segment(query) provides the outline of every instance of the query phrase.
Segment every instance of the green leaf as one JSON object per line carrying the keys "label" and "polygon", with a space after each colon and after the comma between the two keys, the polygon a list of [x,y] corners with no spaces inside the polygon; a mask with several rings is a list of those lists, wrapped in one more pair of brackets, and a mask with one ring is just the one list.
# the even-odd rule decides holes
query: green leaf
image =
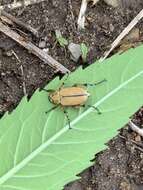
{"label": "green leaf", "polygon": [[60,31],[58,30],[55,31],[56,37],[57,40],[60,45],[60,46],[65,47],[67,44],[68,46],[68,41],[62,36]]}
{"label": "green leaf", "polygon": [[82,59],[84,63],[86,62],[88,53],[89,52],[89,48],[87,47],[85,43],[81,43],[80,46],[80,47],[82,54]]}
{"label": "green leaf", "polygon": [[[107,82],[101,84],[96,86],[89,86],[88,89],[91,95],[86,103],[99,108],[102,114],[98,115],[96,111],[92,108],[68,108],[67,110],[71,121],[71,125],[73,129],[69,129],[66,118],[60,107],[46,114],[44,113],[54,106],[49,102],[47,93],[44,91],[36,91],[28,103],[26,97],[24,97],[19,105],[10,115],[7,112],[0,121],[0,190],[60,190],[67,183],[78,178],[76,175],[93,163],[89,161],[94,158],[94,154],[106,148],[105,143],[113,137],[118,134],[118,130],[122,127],[129,121],[129,117],[142,106],[143,102],[143,52],[143,46],[139,47],[140,48],[132,49],[123,55],[116,55],[111,58],[106,60],[101,64],[97,63],[92,65],[85,69],[80,68],[70,75],[66,82],[66,86],[70,86],[76,83],[81,84],[86,82],[93,83],[107,78]],[[46,89],[57,89],[61,84],[64,79],[60,80],[57,78],[47,85]]]}

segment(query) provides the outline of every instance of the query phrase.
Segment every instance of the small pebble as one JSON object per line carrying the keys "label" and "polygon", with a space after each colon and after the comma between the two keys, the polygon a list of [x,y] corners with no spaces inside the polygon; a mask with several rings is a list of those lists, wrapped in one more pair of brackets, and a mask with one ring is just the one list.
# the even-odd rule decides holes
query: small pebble
{"label": "small pebble", "polygon": [[39,44],[39,48],[43,48],[42,49],[46,47],[46,41],[40,41]]}
{"label": "small pebble", "polygon": [[136,143],[137,142],[140,142],[141,140],[141,136],[139,135],[138,134],[135,138]]}
{"label": "small pebble", "polygon": [[49,52],[49,48],[44,48],[43,51],[47,53]]}
{"label": "small pebble", "polygon": [[115,7],[119,6],[120,2],[119,0],[104,0],[107,4],[113,7]]}
{"label": "small pebble", "polygon": [[80,45],[79,44],[71,43],[70,43],[68,47],[69,52],[70,50],[71,55],[71,59],[76,62],[77,62],[82,54],[80,47]]}

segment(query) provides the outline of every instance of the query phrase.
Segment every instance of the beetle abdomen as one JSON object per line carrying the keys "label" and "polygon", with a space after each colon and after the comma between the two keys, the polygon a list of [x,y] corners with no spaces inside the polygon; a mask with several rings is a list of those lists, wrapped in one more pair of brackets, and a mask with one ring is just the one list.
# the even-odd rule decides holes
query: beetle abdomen
{"label": "beetle abdomen", "polygon": [[89,94],[84,88],[78,87],[66,87],[68,88],[64,88],[59,91],[60,97],[60,104],[63,106],[73,106],[84,105],[88,98]]}

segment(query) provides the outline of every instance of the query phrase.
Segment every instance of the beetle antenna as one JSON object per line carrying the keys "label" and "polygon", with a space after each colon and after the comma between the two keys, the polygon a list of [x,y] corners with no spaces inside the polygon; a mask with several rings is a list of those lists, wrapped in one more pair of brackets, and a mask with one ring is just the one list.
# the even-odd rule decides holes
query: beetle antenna
{"label": "beetle antenna", "polygon": [[104,79],[96,83],[91,84],[93,83],[86,83],[83,85],[88,86],[93,86],[98,85],[102,83],[107,81],[108,80]]}

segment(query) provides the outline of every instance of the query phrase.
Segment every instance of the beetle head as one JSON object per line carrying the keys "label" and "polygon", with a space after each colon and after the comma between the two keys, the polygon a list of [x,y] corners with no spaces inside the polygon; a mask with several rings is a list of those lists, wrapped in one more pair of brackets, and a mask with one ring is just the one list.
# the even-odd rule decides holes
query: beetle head
{"label": "beetle head", "polygon": [[54,104],[60,104],[60,98],[59,93],[60,92],[56,91],[49,94],[49,101]]}

